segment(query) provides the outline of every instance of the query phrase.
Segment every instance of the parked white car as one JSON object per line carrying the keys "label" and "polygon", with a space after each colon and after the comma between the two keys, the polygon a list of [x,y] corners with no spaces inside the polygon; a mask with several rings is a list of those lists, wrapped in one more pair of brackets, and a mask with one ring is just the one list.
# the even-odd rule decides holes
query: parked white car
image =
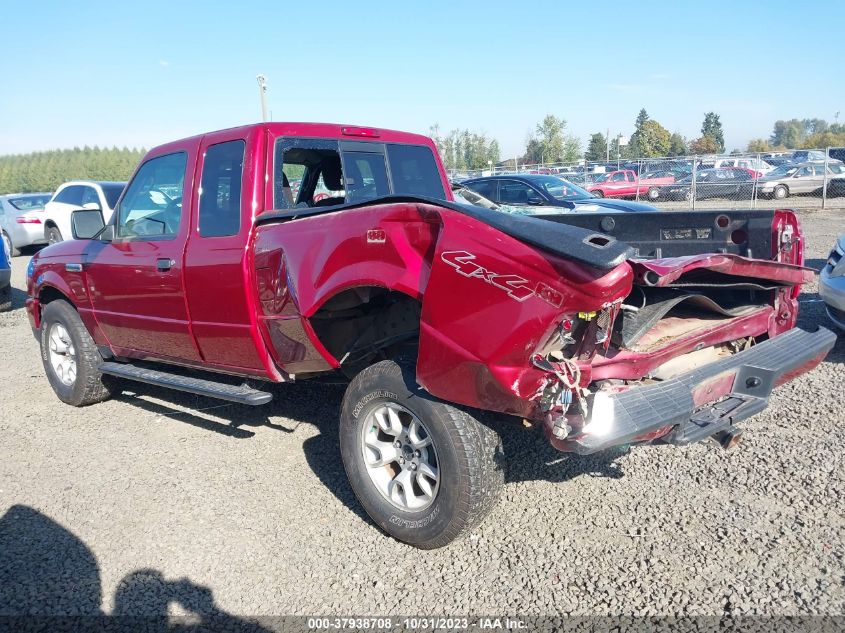
{"label": "parked white car", "polygon": [[104,222],[108,223],[112,217],[115,205],[126,184],[125,182],[110,182],[72,181],[63,184],[58,188],[50,201],[45,205],[43,214],[44,232],[46,240],[50,244],[73,239],[71,229],[71,213],[76,210],[83,209],[98,209],[102,211]]}
{"label": "parked white car", "polygon": [[714,168],[728,167],[743,168],[759,172],[762,175],[773,171],[774,167],[763,160],[755,157],[728,157],[717,159],[714,164]]}
{"label": "parked white car", "polygon": [[46,239],[42,220],[44,205],[51,199],[52,193],[23,193],[0,196],[0,230],[6,249],[11,256],[17,256],[21,254],[20,249],[29,246],[46,243]]}

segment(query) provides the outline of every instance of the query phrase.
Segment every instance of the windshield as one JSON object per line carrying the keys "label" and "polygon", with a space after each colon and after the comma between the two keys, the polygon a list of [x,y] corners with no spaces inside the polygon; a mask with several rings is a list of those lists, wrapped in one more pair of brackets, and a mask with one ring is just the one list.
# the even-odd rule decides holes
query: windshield
{"label": "windshield", "polygon": [[774,178],[782,177],[790,175],[798,168],[793,165],[788,164],[779,166],[769,173],[768,176]]}
{"label": "windshield", "polygon": [[571,183],[560,178],[549,176],[550,177],[532,178],[531,182],[553,197],[558,200],[575,200],[587,198],[593,198],[592,194]]}
{"label": "windshield", "polygon": [[603,173],[593,177],[592,180],[593,183],[600,183],[606,181],[609,176],[609,173]]}
{"label": "windshield", "polygon": [[119,184],[105,184],[101,185],[104,194],[109,207],[113,209],[116,205],[117,201],[125,186],[125,185],[121,183]]}
{"label": "windshield", "polygon": [[51,199],[51,195],[48,194],[44,195],[23,196],[15,198],[11,198],[7,201],[17,209],[23,211],[42,209],[47,202]]}

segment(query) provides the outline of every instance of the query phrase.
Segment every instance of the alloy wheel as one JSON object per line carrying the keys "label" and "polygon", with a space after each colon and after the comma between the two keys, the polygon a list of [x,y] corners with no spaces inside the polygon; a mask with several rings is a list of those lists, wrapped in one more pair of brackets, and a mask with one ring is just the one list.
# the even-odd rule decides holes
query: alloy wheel
{"label": "alloy wheel", "polygon": [[361,433],[361,448],[369,477],[382,496],[398,509],[408,512],[422,511],[431,505],[436,497],[439,488],[440,474],[436,451],[432,438],[423,424],[415,414],[394,402],[382,402],[375,405],[366,416]]}
{"label": "alloy wheel", "polygon": [[49,360],[55,374],[64,385],[71,386],[75,383],[77,372],[76,352],[69,334],[64,326],[60,323],[53,323],[50,329],[48,340],[49,350]]}

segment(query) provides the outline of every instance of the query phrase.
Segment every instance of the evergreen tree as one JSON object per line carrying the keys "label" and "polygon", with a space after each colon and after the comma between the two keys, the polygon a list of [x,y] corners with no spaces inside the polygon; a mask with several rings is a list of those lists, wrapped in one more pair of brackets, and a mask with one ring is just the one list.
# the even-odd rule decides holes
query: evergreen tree
{"label": "evergreen tree", "polygon": [[705,116],[701,129],[702,137],[708,137],[714,140],[718,152],[724,152],[725,148],[723,129],[721,124],[719,115],[713,112],[707,112]]}
{"label": "evergreen tree", "polygon": [[124,181],[128,179],[145,153],[143,149],[87,147],[81,148],[35,152],[29,154],[0,156],[0,194],[26,192],[54,191],[61,183],[71,180],[86,179]]}

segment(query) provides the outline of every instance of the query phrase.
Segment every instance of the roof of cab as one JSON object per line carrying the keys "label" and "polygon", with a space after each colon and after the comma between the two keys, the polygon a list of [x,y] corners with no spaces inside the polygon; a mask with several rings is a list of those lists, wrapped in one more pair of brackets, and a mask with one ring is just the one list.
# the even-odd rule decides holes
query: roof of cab
{"label": "roof of cab", "polygon": [[265,122],[212,131],[166,143],[153,148],[149,152],[160,153],[163,148],[177,147],[189,141],[195,142],[205,136],[219,132],[241,130],[246,135],[256,129],[265,129],[275,136],[288,136],[345,139],[349,140],[433,145],[431,139],[424,135],[381,128],[348,124],[301,122]]}

